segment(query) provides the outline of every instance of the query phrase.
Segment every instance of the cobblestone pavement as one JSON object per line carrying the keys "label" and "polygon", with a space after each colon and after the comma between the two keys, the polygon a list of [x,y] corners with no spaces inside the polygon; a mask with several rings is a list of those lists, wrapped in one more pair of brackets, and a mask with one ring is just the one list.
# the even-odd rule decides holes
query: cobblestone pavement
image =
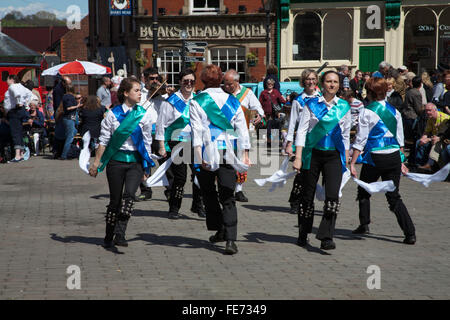
{"label": "cobblestone pavement", "polygon": [[[128,228],[129,247],[112,252],[103,248],[105,206],[108,201],[108,190],[104,172],[94,179],[81,172],[76,161],[59,161],[47,159],[44,155],[19,164],[0,164],[0,299],[269,299],[450,299],[449,227],[450,221],[448,196],[450,189],[450,183],[434,183],[428,189],[403,177],[401,183],[401,193],[417,229],[417,243],[413,246],[404,245],[402,233],[382,193],[372,196],[372,215],[371,234],[357,237],[350,233],[358,224],[356,185],[351,181],[346,185],[336,226],[336,250],[329,252],[320,251],[320,242],[310,235],[311,245],[305,249],[295,245],[298,230],[297,217],[288,213],[288,200],[292,179],[284,188],[270,194],[268,185],[259,189],[252,179],[262,177],[258,165],[251,168],[244,190],[250,201],[246,203],[238,203],[238,255],[228,256],[223,254],[224,246],[209,244],[208,237],[213,233],[206,230],[205,220],[190,212],[191,198],[191,184],[187,185],[182,210],[184,217],[178,220],[167,220],[167,205],[161,188],[154,188],[153,200],[137,203]],[[81,271],[81,290],[69,290],[67,267],[77,264]],[[369,265],[378,265],[381,272],[381,289],[368,290],[367,286]],[[315,232],[320,221],[322,203],[316,202]]]}

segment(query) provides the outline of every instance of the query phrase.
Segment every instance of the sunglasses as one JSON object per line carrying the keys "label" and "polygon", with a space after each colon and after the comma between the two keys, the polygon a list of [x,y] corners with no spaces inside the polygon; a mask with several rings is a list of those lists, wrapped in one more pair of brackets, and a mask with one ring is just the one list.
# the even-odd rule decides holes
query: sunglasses
{"label": "sunglasses", "polygon": [[157,80],[158,78],[158,76],[154,77],[148,77],[149,80]]}
{"label": "sunglasses", "polygon": [[78,100],[82,99],[82,97],[76,97],[76,100]]}
{"label": "sunglasses", "polygon": [[194,85],[195,84],[195,80],[190,80],[186,79],[188,80],[184,80],[181,82],[185,85],[189,85],[188,84]]}

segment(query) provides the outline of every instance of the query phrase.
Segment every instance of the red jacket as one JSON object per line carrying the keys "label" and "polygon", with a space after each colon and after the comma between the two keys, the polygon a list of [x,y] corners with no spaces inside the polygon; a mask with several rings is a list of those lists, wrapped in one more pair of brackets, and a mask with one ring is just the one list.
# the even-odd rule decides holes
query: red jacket
{"label": "red jacket", "polygon": [[280,106],[286,103],[286,101],[279,91],[275,89],[274,88],[270,94],[269,94],[268,90],[266,90],[262,91],[259,99],[265,114],[266,114],[266,117],[272,115],[272,103],[275,104],[279,104]]}

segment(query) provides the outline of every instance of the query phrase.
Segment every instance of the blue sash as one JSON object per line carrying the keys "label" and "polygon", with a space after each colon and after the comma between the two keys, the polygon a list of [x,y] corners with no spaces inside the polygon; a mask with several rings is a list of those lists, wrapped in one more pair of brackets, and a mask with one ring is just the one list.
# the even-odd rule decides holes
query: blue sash
{"label": "blue sash", "polygon": [[[391,149],[400,149],[400,146],[396,138],[396,132],[391,132],[395,137],[384,137],[389,130],[382,120],[380,119],[378,123],[373,127],[369,134],[367,142],[365,146],[364,151],[361,162],[375,166],[375,165],[371,157],[371,152],[373,151]],[[386,103],[386,109],[394,115],[395,118],[396,113],[396,109],[390,104]]]}
{"label": "blue sash", "polygon": [[[342,172],[346,172],[346,163],[345,148],[344,144],[342,140],[342,131],[339,124],[340,118],[335,127],[319,140],[319,142],[312,149],[325,150],[325,151],[332,150],[336,150],[339,152],[342,165]],[[316,117],[320,122],[322,119],[329,111],[325,103],[323,102],[319,102],[318,99],[308,99],[307,104],[311,111]],[[343,103],[341,98],[338,103],[335,107],[339,108],[343,108]]]}
{"label": "blue sash", "polygon": [[[149,172],[151,167],[155,167],[155,164],[149,155],[146,149],[144,144],[142,130],[138,124],[135,129],[130,136],[137,149],[139,153],[142,158],[142,162],[143,168],[147,174]],[[123,121],[129,112],[124,113],[122,106],[123,105],[119,105],[111,109],[119,123]]]}

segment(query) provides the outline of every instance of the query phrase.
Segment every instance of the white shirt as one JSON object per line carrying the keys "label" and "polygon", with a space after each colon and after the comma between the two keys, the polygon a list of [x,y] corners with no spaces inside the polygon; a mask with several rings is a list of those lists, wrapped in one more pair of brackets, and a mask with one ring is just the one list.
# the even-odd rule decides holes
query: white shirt
{"label": "white shirt", "polygon": [[32,92],[21,84],[19,83],[15,83],[10,85],[5,95],[4,102],[4,107],[6,114],[17,105],[28,107],[29,103],[32,99]]}
{"label": "white shirt", "polygon": [[[192,131],[192,135],[193,147],[202,146],[204,141],[212,142],[211,135],[209,128],[210,121],[207,115],[203,109],[195,100],[191,100],[190,105],[190,119]],[[238,108],[230,123],[238,135],[238,146],[242,149],[250,149],[250,139],[245,117],[242,108]],[[220,88],[209,88],[203,91],[208,93],[221,109],[229,97],[229,94],[225,92]],[[225,136],[223,132],[216,140],[225,140]],[[230,140],[235,139],[235,137],[229,135]]]}
{"label": "white shirt", "polygon": [[[107,146],[112,136],[116,129],[120,126],[120,122],[119,122],[114,114],[111,109],[111,111],[107,112],[106,117],[102,120],[101,125],[101,131],[100,135],[99,140],[100,145]],[[147,151],[150,156],[151,154],[152,134],[152,121],[151,112],[147,111],[139,123],[142,131],[144,144]],[[137,149],[130,136],[123,144],[120,149],[124,151],[136,151]],[[125,103],[121,107],[125,113],[132,110],[132,108],[129,108]]]}
{"label": "white shirt", "polygon": [[[298,146],[304,147],[307,133],[311,132],[311,131],[319,122],[318,118],[314,114],[308,107],[303,110],[296,136],[295,145]],[[351,113],[349,107],[349,110],[339,122],[342,134],[342,141],[346,150],[349,150],[350,146]],[[340,98],[336,97],[329,103],[326,102],[324,97],[322,95],[318,100],[319,103],[324,102],[329,110],[335,105],[337,104]],[[308,106],[308,103],[305,104]]]}
{"label": "white shirt", "polygon": [[[173,105],[166,101],[163,108],[160,108],[158,116],[156,123],[156,130],[155,139],[158,140],[164,141],[165,139],[164,133],[166,128],[168,127],[179,118],[181,114]],[[192,92],[190,98],[186,100],[180,90],[173,94],[177,95],[180,99],[181,98],[187,105],[193,97]],[[192,132],[189,125],[184,128],[183,132]]]}
{"label": "white shirt", "polygon": [[[249,89],[247,94],[243,100],[242,99],[241,105],[250,110],[256,110],[261,117],[264,117],[264,111],[260,102],[251,89]],[[239,89],[236,93],[235,96],[239,95],[244,88],[244,90],[246,89],[239,85]]]}
{"label": "white shirt", "polygon": [[[296,98],[292,103],[289,122],[288,133],[286,139],[288,141],[292,141],[294,140],[294,136],[295,128],[297,124],[300,120],[300,115],[303,109],[303,108]],[[311,98],[318,97],[319,95],[319,91],[314,91],[313,95],[309,95],[304,92],[301,95],[301,99],[304,101],[306,97],[307,98]]]}
{"label": "white shirt", "polygon": [[[358,150],[363,151],[368,139],[369,134],[371,130],[375,127],[380,120],[380,117],[374,112],[366,108],[365,108],[360,112],[357,132],[356,136],[355,141],[352,147]],[[396,111],[395,117],[397,121],[397,130],[396,137],[400,147],[404,147],[404,135],[403,131],[402,118],[400,113],[397,109]],[[372,153],[385,154],[389,154],[398,151],[395,147],[390,149],[372,151]],[[384,136],[387,138],[395,136],[388,130]],[[383,100],[378,102],[384,106],[386,106],[386,102]]]}

